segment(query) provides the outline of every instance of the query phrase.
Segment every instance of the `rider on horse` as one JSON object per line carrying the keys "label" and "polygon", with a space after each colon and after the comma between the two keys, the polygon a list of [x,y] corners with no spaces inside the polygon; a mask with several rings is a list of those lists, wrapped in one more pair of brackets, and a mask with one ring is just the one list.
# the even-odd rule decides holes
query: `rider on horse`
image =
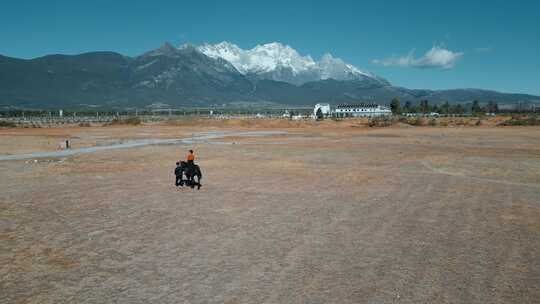
{"label": "rider on horse", "polygon": [[187,156],[187,161],[189,165],[193,165],[194,163],[195,157],[194,152],[193,150],[189,150],[189,154]]}
{"label": "rider on horse", "polygon": [[[178,174],[177,176],[177,180],[175,184],[178,186],[182,186],[185,184],[192,187],[196,186],[199,190],[201,186],[200,180],[201,182],[202,175],[201,171],[198,165],[194,164],[195,156],[193,150],[189,150],[189,153],[186,158],[187,162],[181,161],[180,163],[179,170],[178,168],[180,179],[180,183],[178,180]],[[187,179],[184,184],[182,177],[185,173]],[[197,177],[197,181],[194,180],[194,177]],[[177,173],[175,169],[175,174]],[[178,162],[177,165],[178,167]]]}

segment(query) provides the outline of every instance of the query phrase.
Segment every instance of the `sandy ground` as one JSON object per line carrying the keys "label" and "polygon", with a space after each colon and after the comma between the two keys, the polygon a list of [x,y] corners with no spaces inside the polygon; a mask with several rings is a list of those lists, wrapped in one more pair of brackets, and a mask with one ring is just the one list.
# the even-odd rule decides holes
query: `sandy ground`
{"label": "sandy ground", "polygon": [[[540,127],[503,128],[487,127],[446,128],[418,127],[367,128],[312,126],[286,129],[290,134],[265,137],[233,137],[198,143],[192,146],[159,145],[78,155],[62,159],[0,161],[0,303],[540,303]],[[57,149],[52,142],[75,137],[74,146],[90,146],[137,138],[177,138],[216,127],[154,126],[0,130],[0,154],[14,154]],[[189,148],[195,148],[204,176],[202,190],[173,187],[174,162]]]}

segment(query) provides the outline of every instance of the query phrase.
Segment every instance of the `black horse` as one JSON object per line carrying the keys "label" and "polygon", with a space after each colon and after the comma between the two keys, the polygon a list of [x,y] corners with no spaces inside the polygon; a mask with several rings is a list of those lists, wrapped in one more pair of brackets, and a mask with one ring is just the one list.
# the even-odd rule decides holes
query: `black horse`
{"label": "black horse", "polygon": [[[199,166],[195,164],[190,164],[184,161],[181,161],[180,166],[181,169],[186,178],[185,182],[183,179],[180,183],[180,187],[184,185],[192,187],[193,189],[196,185],[198,190],[203,185],[201,184],[202,174]],[[196,181],[195,182],[195,177],[197,177]]]}

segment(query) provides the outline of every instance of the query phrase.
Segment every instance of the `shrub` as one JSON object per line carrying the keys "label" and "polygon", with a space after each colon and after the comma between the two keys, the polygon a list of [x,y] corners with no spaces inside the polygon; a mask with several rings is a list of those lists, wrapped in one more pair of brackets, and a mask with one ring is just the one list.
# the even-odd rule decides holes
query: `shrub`
{"label": "shrub", "polygon": [[14,122],[8,121],[0,121],[0,127],[11,128],[13,128],[17,126]]}
{"label": "shrub", "polygon": [[414,126],[422,126],[426,125],[426,123],[425,118],[421,117],[413,117],[407,121],[408,124]]}
{"label": "shrub", "polygon": [[463,119],[458,119],[455,121],[455,125],[458,126],[465,126],[469,124]]}
{"label": "shrub", "polygon": [[142,122],[140,118],[136,117],[130,117],[125,119],[115,118],[108,124],[106,125],[140,125]]}
{"label": "shrub", "polygon": [[408,123],[408,118],[404,116],[400,116],[398,120],[400,123]]}
{"label": "shrub", "polygon": [[501,126],[536,126],[540,125],[540,118],[532,116],[528,116],[530,117],[512,117],[511,119],[504,121],[499,124]]}
{"label": "shrub", "polygon": [[393,125],[394,121],[392,118],[388,117],[374,117],[369,119],[368,124],[369,127],[387,127]]}
{"label": "shrub", "polygon": [[140,125],[142,122],[140,118],[136,117],[130,117],[124,120],[124,124],[133,125]]}
{"label": "shrub", "polygon": [[429,125],[432,126],[437,126],[437,120],[434,118],[433,118],[429,120]]}
{"label": "shrub", "polygon": [[88,122],[82,122],[77,126],[82,127],[91,127],[91,124]]}

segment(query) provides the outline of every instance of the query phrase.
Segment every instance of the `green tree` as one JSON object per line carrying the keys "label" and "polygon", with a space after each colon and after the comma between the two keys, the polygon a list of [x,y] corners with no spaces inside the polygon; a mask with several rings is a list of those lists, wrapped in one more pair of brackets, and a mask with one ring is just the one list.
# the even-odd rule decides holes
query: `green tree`
{"label": "green tree", "polygon": [[390,107],[393,114],[397,115],[401,114],[402,110],[400,104],[400,102],[398,98],[394,98],[391,100]]}
{"label": "green tree", "polygon": [[478,100],[474,100],[472,105],[471,107],[471,111],[473,115],[477,115],[481,113],[482,112],[482,108],[480,106]]}
{"label": "green tree", "polygon": [[463,114],[465,111],[464,107],[460,104],[457,104],[452,107],[452,113],[455,114]]}
{"label": "green tree", "polygon": [[430,109],[429,107],[429,103],[428,100],[421,100],[420,103],[420,111],[425,114],[426,113],[428,113]]}
{"label": "green tree", "polygon": [[497,113],[499,111],[497,102],[492,100],[488,102],[487,107],[487,111],[490,113]]}
{"label": "green tree", "polygon": [[316,119],[318,120],[322,120],[324,118],[321,108],[318,108],[316,112]]}
{"label": "green tree", "polygon": [[412,112],[412,108],[411,103],[410,101],[406,101],[405,105],[403,109],[404,112]]}
{"label": "green tree", "polygon": [[440,106],[440,110],[441,114],[449,114],[450,112],[450,106],[447,100],[446,102],[445,102]]}

